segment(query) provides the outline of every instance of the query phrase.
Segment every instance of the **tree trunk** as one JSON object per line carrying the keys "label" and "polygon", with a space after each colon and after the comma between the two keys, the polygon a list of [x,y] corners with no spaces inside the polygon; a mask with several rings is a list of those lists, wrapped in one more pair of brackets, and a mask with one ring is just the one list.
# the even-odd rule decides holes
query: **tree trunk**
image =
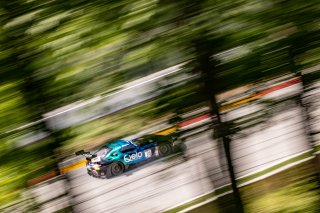
{"label": "tree trunk", "polygon": [[318,184],[320,187],[320,156],[316,154],[315,155],[316,150],[315,143],[313,135],[319,133],[314,133],[312,129],[312,119],[310,115],[310,104],[305,102],[303,99],[304,93],[305,95],[306,86],[305,77],[304,79],[303,75],[299,69],[298,71],[295,61],[295,51],[293,46],[292,45],[289,49],[289,65],[291,70],[295,75],[301,79],[302,86],[302,90],[299,94],[297,100],[298,105],[301,107],[302,114],[303,118],[303,124],[305,132],[306,133],[308,142],[314,156],[314,158],[312,162],[314,168],[317,173],[317,178]]}
{"label": "tree trunk", "polygon": [[[244,212],[241,198],[239,190],[237,187],[236,179],[233,166],[232,161],[230,146],[231,141],[230,136],[232,131],[228,125],[222,121],[216,97],[217,80],[215,80],[215,75],[217,63],[212,57],[211,49],[213,49],[210,41],[204,38],[195,41],[194,43],[196,51],[197,63],[198,61],[201,76],[204,86],[204,91],[208,97],[210,104],[212,115],[215,115],[215,120],[213,120],[214,132],[214,136],[215,135],[222,140],[224,153],[219,153],[220,157],[221,166],[223,167],[226,161],[229,172],[233,194],[233,201],[235,205],[234,212]],[[218,146],[222,146],[219,143]],[[223,206],[221,206],[222,211]]]}

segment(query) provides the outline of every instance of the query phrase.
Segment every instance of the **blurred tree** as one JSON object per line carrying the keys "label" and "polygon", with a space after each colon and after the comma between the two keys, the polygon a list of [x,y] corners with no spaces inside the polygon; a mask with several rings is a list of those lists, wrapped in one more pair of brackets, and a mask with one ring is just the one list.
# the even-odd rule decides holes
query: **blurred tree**
{"label": "blurred tree", "polygon": [[[203,85],[203,91],[205,95],[209,100],[211,108],[212,114],[216,116],[215,132],[217,132],[222,141],[225,153],[220,149],[220,158],[226,158],[231,179],[235,204],[236,206],[232,211],[238,210],[239,212],[243,212],[243,207],[239,191],[236,184],[235,174],[234,174],[230,152],[230,131],[227,127],[226,131],[222,131],[222,126],[226,127],[220,117],[219,107],[215,96],[219,91],[218,89],[221,84],[217,80],[218,67],[219,63],[214,57],[214,55],[228,48],[228,34],[219,32],[216,28],[219,28],[219,21],[215,20],[212,26],[208,25],[210,14],[216,12],[215,17],[219,19],[218,10],[221,9],[222,5],[211,6],[209,14],[207,11],[207,1],[193,2],[195,1],[185,1],[178,3],[174,3],[166,1],[160,1],[159,4],[166,8],[176,8],[175,17],[170,17],[169,20],[175,26],[174,35],[170,34],[168,35],[174,37],[178,46],[183,46],[186,51],[190,54],[189,58],[191,59],[186,66],[191,67],[193,71],[198,73],[201,77],[199,83]],[[182,97],[180,101],[185,101]],[[192,52],[189,50],[195,50]]]}
{"label": "blurred tree", "polygon": [[[232,211],[240,212],[244,212],[243,205],[238,187],[237,186],[236,178],[233,166],[231,155],[231,150],[230,145],[231,141],[232,129],[226,123],[222,121],[220,114],[219,106],[216,98],[217,90],[219,82],[216,77],[216,69],[219,62],[213,57],[214,53],[219,52],[219,44],[223,43],[223,38],[208,38],[204,32],[201,36],[194,38],[193,44],[195,50],[196,56],[194,60],[197,65],[195,69],[199,71],[203,82],[204,88],[204,92],[207,96],[209,100],[213,118],[214,130],[214,134],[218,140],[218,143],[223,143],[223,150],[220,149],[220,158],[221,166],[224,166],[224,162],[226,161],[231,181],[231,184],[233,192],[233,200],[235,205]],[[221,206],[221,209],[226,207]]]}
{"label": "blurred tree", "polygon": [[[205,93],[210,99],[213,112],[218,115],[218,107],[214,95],[228,89],[284,73],[291,69],[295,71],[319,62],[319,28],[317,22],[319,18],[319,7],[316,0],[306,2],[301,0],[295,1],[278,0],[266,1],[259,0],[253,1],[241,0],[233,1],[218,0],[214,1],[206,0],[196,1],[186,0],[177,2],[166,0],[109,1],[99,0],[86,1],[82,0],[76,1],[48,0],[40,1],[13,0],[0,2],[0,22],[3,26],[0,30],[0,70],[1,83],[0,90],[2,104],[0,108],[8,111],[1,114],[4,121],[0,121],[0,130],[4,132],[17,126],[41,119],[44,114],[49,111],[81,99],[87,99],[97,94],[104,93],[128,81],[188,60],[187,67],[200,76],[195,82],[173,89],[165,88],[163,96],[158,99],[159,110],[154,112],[179,111],[184,108],[204,100]],[[71,136],[68,130],[57,131],[47,128],[45,123],[41,122],[33,128],[49,132],[53,139],[49,146],[52,151],[60,147]],[[231,128],[217,127],[223,130],[222,138],[226,141]],[[1,144],[2,151],[8,144]],[[198,88],[205,82],[203,90]],[[226,150],[229,142],[224,142]]]}
{"label": "blurred tree", "polygon": [[[49,92],[55,80],[55,76],[50,73],[45,75],[39,71],[43,66],[43,59],[52,53],[49,48],[43,48],[36,45],[38,41],[42,39],[44,33],[34,33],[30,32],[34,26],[40,23],[43,18],[51,15],[49,11],[53,8],[50,2],[44,2],[41,4],[35,1],[26,1],[14,0],[12,1],[2,1],[0,6],[1,14],[1,22],[4,26],[1,30],[1,50],[6,53],[3,57],[0,64],[1,70],[0,76],[3,83],[16,82],[16,88],[23,99],[22,104],[25,117],[24,122],[40,121],[35,125],[31,125],[31,132],[35,132],[39,131],[48,132],[51,138],[45,143],[29,152],[22,148],[14,150],[9,153],[3,151],[0,157],[9,165],[16,163],[16,168],[13,167],[5,170],[20,169],[20,165],[29,164],[33,166],[32,161],[42,162],[43,165],[36,167],[39,174],[48,172],[52,167],[52,162],[58,172],[58,159],[55,151],[59,148],[64,140],[65,131],[55,131],[47,127],[45,122],[41,121],[43,114],[57,107],[59,102],[59,97],[55,94]],[[35,168],[26,166],[21,170],[25,172],[22,177],[20,174],[17,178],[30,178],[30,171],[34,172]],[[18,188],[11,190],[15,191],[25,184],[21,180],[12,185]],[[45,29],[46,33],[54,32],[59,25]],[[46,160],[49,155],[55,161]],[[61,22],[67,21],[69,19],[62,19]],[[43,162],[49,162],[51,165],[49,165]],[[58,12],[63,12],[57,8]],[[32,158],[28,156],[32,154]]]}
{"label": "blurred tree", "polygon": [[[288,46],[298,45],[306,51],[306,43],[316,41],[317,30],[309,34],[306,29],[306,24],[304,21],[311,23],[314,27],[313,18],[318,16],[318,11],[314,8],[315,2],[311,2],[306,5],[300,0],[299,4],[288,1],[274,1],[270,2],[258,1],[253,2],[245,1],[215,1],[215,4],[209,1],[183,1],[178,3],[163,0],[159,2],[158,16],[165,17],[156,24],[171,26],[171,30],[164,33],[160,36],[166,41],[165,46],[177,46],[184,51],[188,59],[192,59],[188,65],[194,68],[193,71],[202,71],[202,78],[199,79],[205,82],[205,91],[211,99],[212,112],[217,115],[219,114],[218,105],[214,99],[215,94],[242,84],[250,83],[283,74],[288,73],[293,64],[291,59],[289,64],[288,57]],[[224,134],[220,135],[223,139],[229,162],[229,168],[232,170],[230,155],[228,134],[231,134],[230,129],[223,127]],[[228,56],[227,52],[232,55],[232,52],[240,52],[247,48],[250,50],[242,55],[223,61],[211,63],[218,55]],[[304,27],[303,33],[299,36],[295,33],[298,25]],[[195,41],[194,45],[196,52],[189,52],[192,48],[191,41]],[[179,101],[187,103],[190,97],[184,100],[182,94]],[[301,22],[301,15],[308,13],[307,18]],[[295,18],[300,19],[298,24],[291,24]],[[170,104],[170,99],[166,103],[167,107],[176,107]],[[222,120],[218,118],[219,125],[223,126]],[[295,35],[292,39],[287,40],[292,34]],[[202,35],[207,35],[208,39],[203,39]],[[233,179],[235,178],[231,170],[231,175]],[[218,132],[222,128],[216,128]],[[235,190],[237,191],[235,184],[233,184]]]}

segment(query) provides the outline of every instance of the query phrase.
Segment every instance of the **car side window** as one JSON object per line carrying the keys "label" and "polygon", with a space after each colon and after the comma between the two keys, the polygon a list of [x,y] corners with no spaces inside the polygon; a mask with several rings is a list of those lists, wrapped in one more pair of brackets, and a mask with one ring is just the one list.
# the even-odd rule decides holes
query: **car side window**
{"label": "car side window", "polygon": [[123,147],[119,150],[123,153],[127,152],[131,151],[134,151],[136,149],[135,146],[131,145],[128,145]]}

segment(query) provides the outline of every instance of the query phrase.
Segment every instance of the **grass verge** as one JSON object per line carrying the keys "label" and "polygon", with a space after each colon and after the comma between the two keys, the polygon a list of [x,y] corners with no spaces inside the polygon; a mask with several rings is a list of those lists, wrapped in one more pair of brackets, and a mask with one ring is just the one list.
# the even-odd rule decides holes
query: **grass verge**
{"label": "grass verge", "polygon": [[[246,212],[320,212],[320,207],[319,199],[320,192],[316,174],[312,165],[311,161],[307,161],[257,182],[241,187],[240,190],[244,206]],[[225,196],[188,211],[194,213],[219,212],[228,211],[232,208],[232,198],[226,198],[231,195],[225,195]],[[208,200],[231,189],[228,187],[223,187],[218,191],[210,193],[204,196],[165,212],[167,213],[178,212]],[[285,162],[288,164],[294,160],[298,160],[298,156]],[[285,165],[284,162],[272,169],[276,169]],[[257,177],[253,175],[246,178],[246,182],[250,180],[249,177],[254,178]],[[261,171],[258,175],[264,175]],[[269,172],[269,170],[264,170],[264,172]]]}

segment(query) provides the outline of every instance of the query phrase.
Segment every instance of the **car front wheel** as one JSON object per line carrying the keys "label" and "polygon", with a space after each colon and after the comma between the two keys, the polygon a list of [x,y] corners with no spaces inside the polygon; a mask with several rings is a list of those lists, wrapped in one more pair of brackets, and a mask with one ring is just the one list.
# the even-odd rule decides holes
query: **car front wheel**
{"label": "car front wheel", "polygon": [[123,173],[125,169],[124,165],[120,162],[114,162],[108,166],[107,169],[107,177],[117,176]]}

